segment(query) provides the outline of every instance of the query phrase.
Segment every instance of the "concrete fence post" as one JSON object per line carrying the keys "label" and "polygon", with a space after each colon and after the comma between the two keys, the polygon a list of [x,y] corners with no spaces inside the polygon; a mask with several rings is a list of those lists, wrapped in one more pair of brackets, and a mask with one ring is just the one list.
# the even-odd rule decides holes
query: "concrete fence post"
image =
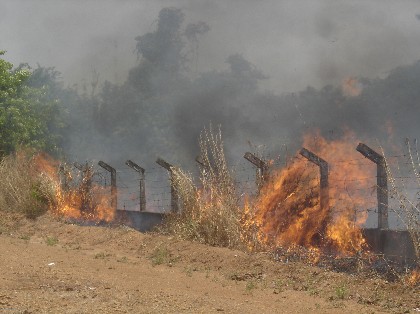
{"label": "concrete fence post", "polygon": [[264,184],[268,179],[269,177],[268,170],[268,166],[266,162],[257,157],[253,154],[249,152],[244,153],[244,158],[253,164],[257,168],[256,175],[256,182],[258,189],[258,191],[260,191]]}
{"label": "concrete fence post", "polygon": [[378,229],[389,229],[388,218],[388,185],[387,172],[385,158],[369,147],[363,143],[359,143],[356,149],[359,152],[364,156],[373,162],[377,165],[377,192],[378,214]]}
{"label": "concrete fence post", "polygon": [[175,212],[178,212],[179,209],[178,204],[178,196],[176,191],[173,185],[174,180],[173,167],[173,166],[164,160],[160,158],[159,157],[156,161],[156,163],[168,171],[170,175],[171,187],[171,210]]}
{"label": "concrete fence post", "polygon": [[127,160],[125,164],[134,170],[139,173],[140,178],[139,183],[140,210],[141,212],[146,210],[146,206],[145,187],[145,169],[141,167],[132,161],[131,160]]}
{"label": "concrete fence post", "polygon": [[111,207],[115,210],[117,210],[117,193],[116,174],[116,169],[114,168],[102,161],[99,161],[98,164],[100,166],[109,172],[110,172],[111,176]]}
{"label": "concrete fence post", "polygon": [[331,216],[329,205],[329,184],[328,180],[329,168],[328,163],[323,159],[318,156],[305,148],[302,148],[299,153],[304,157],[313,163],[320,167],[320,205],[321,211],[325,211],[328,212],[327,219],[323,223],[321,227],[320,233],[323,237],[325,234],[327,225]]}

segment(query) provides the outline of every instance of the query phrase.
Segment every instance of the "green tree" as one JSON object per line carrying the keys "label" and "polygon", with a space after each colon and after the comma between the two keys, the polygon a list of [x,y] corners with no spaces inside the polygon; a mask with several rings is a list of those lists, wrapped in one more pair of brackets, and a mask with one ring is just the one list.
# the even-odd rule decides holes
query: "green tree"
{"label": "green tree", "polygon": [[[59,125],[59,103],[57,99],[53,99],[49,94],[49,89],[47,85],[36,87],[29,86],[28,82],[32,74],[29,67],[23,65],[14,70],[12,64],[0,58],[0,151],[4,154],[8,154],[15,151],[19,146],[23,146],[53,152],[58,152],[58,138],[54,131]],[[5,51],[0,51],[0,56],[4,55]]]}

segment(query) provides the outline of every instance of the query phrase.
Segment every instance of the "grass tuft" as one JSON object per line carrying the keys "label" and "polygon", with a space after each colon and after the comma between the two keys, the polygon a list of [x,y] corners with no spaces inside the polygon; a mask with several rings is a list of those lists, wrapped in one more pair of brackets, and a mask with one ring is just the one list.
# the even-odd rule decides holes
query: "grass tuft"
{"label": "grass tuft", "polygon": [[155,266],[165,264],[171,265],[172,263],[176,261],[176,259],[172,258],[172,257],[171,253],[167,247],[163,245],[158,245],[154,250],[150,256],[151,261],[153,266]]}
{"label": "grass tuft", "polygon": [[341,286],[336,287],[335,291],[336,293],[336,297],[340,300],[344,300],[346,293],[347,293],[346,288],[344,285],[339,285]]}
{"label": "grass tuft", "polygon": [[58,238],[53,236],[54,237],[48,237],[45,239],[45,243],[49,246],[55,246],[59,242]]}

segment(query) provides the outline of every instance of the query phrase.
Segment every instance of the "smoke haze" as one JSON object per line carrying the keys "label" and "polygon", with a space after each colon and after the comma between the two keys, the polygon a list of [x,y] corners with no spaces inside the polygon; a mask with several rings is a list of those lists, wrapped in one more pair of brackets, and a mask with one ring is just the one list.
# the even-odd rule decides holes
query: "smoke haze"
{"label": "smoke haze", "polygon": [[[66,154],[78,160],[101,159],[121,163],[130,157],[150,165],[158,155],[182,164],[192,160],[198,153],[197,137],[204,126],[221,124],[230,157],[238,160],[249,147],[248,143],[267,146],[269,151],[278,152],[284,144],[297,149],[302,133],[319,128],[324,136],[339,137],[344,127],[353,129],[360,138],[388,138],[387,128],[395,129],[395,140],[418,135],[419,97],[420,71],[418,62],[420,47],[420,23],[416,15],[420,10],[419,2],[367,1],[145,1],[114,0],[60,1],[54,0],[30,1],[2,0],[0,14],[0,49],[7,50],[6,58],[16,65],[21,62],[55,68],[62,73],[65,86],[73,86],[83,97],[68,96],[64,102],[68,127],[64,143]],[[99,79],[98,89],[90,92],[97,74]]]}
{"label": "smoke haze", "polygon": [[177,1],[89,0],[83,1],[45,0],[35,1],[13,0],[2,0],[0,14],[0,46],[8,51],[7,56],[12,63],[28,62],[33,65],[39,63],[43,66],[55,66],[69,85],[89,83],[94,69],[99,72],[101,81],[108,80],[115,83],[124,83],[128,71],[136,61],[134,37],[149,32],[155,27],[158,14],[163,7],[176,7],[182,9],[188,22],[203,21],[210,25],[211,31],[201,39],[196,56],[196,66],[191,69],[197,72],[226,69],[225,60],[231,54],[240,53],[270,78],[261,85],[277,93],[298,91],[310,86],[320,88],[328,84],[338,84],[348,76],[385,77],[390,70],[397,66],[410,64],[418,59],[420,48],[420,23],[416,17],[420,10],[418,1],[325,1]]}

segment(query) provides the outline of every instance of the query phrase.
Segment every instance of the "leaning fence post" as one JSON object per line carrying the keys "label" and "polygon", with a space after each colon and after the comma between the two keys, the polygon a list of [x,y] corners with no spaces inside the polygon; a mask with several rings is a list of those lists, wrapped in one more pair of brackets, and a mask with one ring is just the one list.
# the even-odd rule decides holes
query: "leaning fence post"
{"label": "leaning fence post", "polygon": [[388,196],[387,175],[385,158],[369,147],[363,143],[359,143],[356,149],[359,152],[364,156],[373,162],[377,165],[377,191],[378,213],[378,229],[389,229],[388,220]]}
{"label": "leaning fence post", "polygon": [[174,180],[174,175],[172,169],[173,166],[162,159],[160,158],[159,157],[156,161],[156,163],[165,169],[170,173],[171,181],[171,209],[172,211],[177,212],[178,210],[178,196],[173,184]]}
{"label": "leaning fence post", "polygon": [[116,169],[114,168],[102,161],[99,161],[98,164],[100,166],[111,173],[111,207],[115,210],[117,210],[117,194],[116,175]]}
{"label": "leaning fence post", "polygon": [[325,233],[328,221],[331,217],[329,211],[330,211],[329,204],[329,186],[328,177],[329,167],[327,162],[312,152],[304,148],[302,148],[299,153],[304,157],[315,164],[320,167],[320,207],[322,212],[327,211],[328,213],[327,219],[323,223],[321,231],[322,237]]}
{"label": "leaning fence post", "polygon": [[145,169],[139,166],[131,160],[127,160],[125,164],[134,170],[139,173],[140,178],[139,182],[140,202],[140,210],[141,212],[146,210],[146,206],[145,189]]}
{"label": "leaning fence post", "polygon": [[249,152],[244,153],[244,158],[248,160],[250,162],[257,167],[256,178],[256,183],[259,191],[261,189],[263,185],[268,179],[268,166],[266,162],[257,157],[253,154]]}

